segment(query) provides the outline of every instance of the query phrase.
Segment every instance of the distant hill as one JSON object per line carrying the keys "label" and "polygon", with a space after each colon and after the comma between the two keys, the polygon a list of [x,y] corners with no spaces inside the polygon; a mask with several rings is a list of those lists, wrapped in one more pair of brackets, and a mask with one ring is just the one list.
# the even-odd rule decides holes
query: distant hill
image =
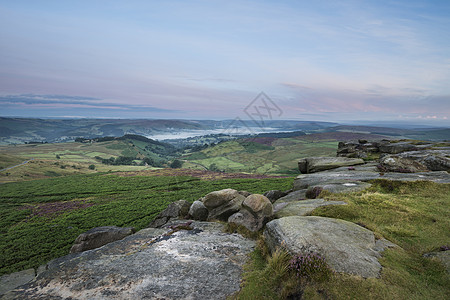
{"label": "distant hill", "polygon": [[[173,134],[175,137],[180,131],[223,130],[224,132],[231,126],[235,126],[235,120],[225,120],[221,121],[207,120],[161,120],[129,119],[48,119],[26,118],[12,118],[0,117],[0,144],[19,144],[27,142],[58,142],[73,141],[77,138],[87,138],[111,136],[118,137],[128,134],[132,134],[144,136],[152,136],[162,134]],[[321,122],[295,121],[267,120],[263,126],[282,131],[311,130],[322,130],[331,126],[338,125],[335,123]],[[250,121],[244,121],[236,125],[258,128],[257,127],[261,125]]]}
{"label": "distant hill", "polygon": [[388,138],[385,136],[363,133],[341,132],[327,132],[311,134],[306,135],[304,132],[296,132],[292,133],[280,133],[264,134],[221,142],[215,145],[204,147],[196,151],[186,151],[179,159],[184,161],[183,168],[208,169],[213,171],[240,172],[244,172],[266,174],[298,174],[298,170],[297,163],[299,158],[311,156],[336,156],[336,149],[339,141],[366,139],[374,140]]}
{"label": "distant hill", "polygon": [[407,129],[397,128],[383,127],[369,126],[347,125],[340,125],[338,126],[330,127],[325,131],[334,132],[344,132],[359,133],[374,134],[383,135],[388,137],[408,139],[427,140],[431,141],[446,140],[450,140],[450,128],[427,128]]}
{"label": "distant hill", "polygon": [[182,130],[200,130],[209,129],[210,126],[197,121],[183,120],[138,120],[116,119],[42,119],[20,118],[6,118],[0,117],[0,143],[6,144],[15,143],[22,143],[32,141],[42,141],[53,142],[72,141],[79,137],[85,138],[109,136],[113,136],[118,137],[127,134],[132,134],[148,136],[158,133]]}

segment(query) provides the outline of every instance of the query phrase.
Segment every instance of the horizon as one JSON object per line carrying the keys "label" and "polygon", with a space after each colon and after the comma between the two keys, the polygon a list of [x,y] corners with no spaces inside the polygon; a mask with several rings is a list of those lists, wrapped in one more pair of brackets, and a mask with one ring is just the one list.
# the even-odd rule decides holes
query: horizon
{"label": "horizon", "polygon": [[338,3],[319,1],[311,3],[264,1],[193,1],[189,2],[105,1],[62,2],[58,1],[27,1],[15,2],[0,0],[0,100],[2,117],[47,118],[225,120],[255,116],[247,110],[263,91],[273,105],[265,111],[275,120],[308,120],[341,123],[400,123],[433,126],[450,126],[450,31],[450,1],[345,1]]}

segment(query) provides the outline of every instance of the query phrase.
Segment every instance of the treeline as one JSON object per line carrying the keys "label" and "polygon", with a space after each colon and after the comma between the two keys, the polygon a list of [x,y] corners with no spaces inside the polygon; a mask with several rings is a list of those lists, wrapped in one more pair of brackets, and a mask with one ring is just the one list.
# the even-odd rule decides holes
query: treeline
{"label": "treeline", "polygon": [[[120,156],[115,158],[113,157],[107,158],[102,158],[98,156],[94,157],[102,163],[102,164],[111,165],[140,165],[142,166],[147,165],[155,167],[163,167],[163,165],[161,162],[153,160],[152,158],[146,157],[142,159],[136,158],[137,157]],[[140,161],[139,163],[136,161]]]}
{"label": "treeline", "polygon": [[126,134],[125,136],[119,137],[110,136],[100,137],[87,138],[79,137],[75,139],[75,142],[87,143],[90,142],[104,142],[116,140],[125,140],[130,139],[140,141],[151,144],[162,146],[167,146],[167,144],[138,135],[130,134]]}

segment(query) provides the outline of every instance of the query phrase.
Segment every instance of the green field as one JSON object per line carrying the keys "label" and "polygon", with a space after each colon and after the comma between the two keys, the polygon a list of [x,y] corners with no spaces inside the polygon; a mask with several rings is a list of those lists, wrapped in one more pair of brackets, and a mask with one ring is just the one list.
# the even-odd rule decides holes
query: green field
{"label": "green field", "polygon": [[113,174],[78,175],[3,184],[0,190],[1,231],[0,250],[0,274],[8,273],[38,266],[54,258],[67,254],[77,235],[94,227],[110,225],[121,226],[132,226],[139,230],[146,227],[160,211],[173,201],[184,199],[192,202],[212,191],[229,188],[257,193],[262,193],[271,189],[290,189],[292,184],[292,178],[248,179],[203,180],[188,176],[128,176],[124,177]]}
{"label": "green field", "polygon": [[[73,142],[57,143],[10,145],[6,146],[0,146],[0,169],[17,165],[27,160],[32,160],[25,165],[0,172],[0,183],[11,182],[79,174],[90,174],[98,171],[102,172],[113,171],[134,171],[154,169],[151,165],[139,166],[144,158],[149,158],[161,166],[171,158],[170,154],[174,151],[172,146],[144,140],[124,137],[113,140],[107,141],[87,143]],[[136,166],[130,165],[109,165],[101,163],[101,159],[117,158],[122,156],[136,158]],[[94,165],[94,170],[88,167]]]}
{"label": "green field", "polygon": [[199,165],[186,165],[186,167],[195,168],[202,168],[201,166],[208,168],[213,164],[219,169],[228,172],[245,172],[265,174],[298,174],[297,163],[299,158],[311,156],[335,156],[338,142],[334,139],[326,138],[321,139],[320,134],[316,141],[307,136],[301,136],[293,138],[276,138],[272,139],[268,138],[240,139],[231,141],[227,141],[200,151],[185,154],[182,159],[194,162]]}

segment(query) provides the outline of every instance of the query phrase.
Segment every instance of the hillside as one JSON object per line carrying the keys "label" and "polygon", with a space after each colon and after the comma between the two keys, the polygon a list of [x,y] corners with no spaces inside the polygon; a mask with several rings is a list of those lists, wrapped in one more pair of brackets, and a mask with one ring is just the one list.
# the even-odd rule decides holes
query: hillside
{"label": "hillside", "polygon": [[297,163],[299,158],[311,156],[335,156],[338,141],[343,141],[363,139],[379,139],[386,138],[385,136],[363,133],[339,132],[330,132],[318,133],[305,135],[302,131],[289,137],[284,137],[287,135],[292,135],[292,133],[264,134],[249,138],[243,138],[227,141],[208,147],[199,151],[193,151],[185,153],[180,159],[184,161],[183,168],[218,170],[228,172],[244,172],[266,174],[298,174]]}
{"label": "hillside", "polygon": [[0,172],[0,182],[7,182],[59,176],[63,175],[93,173],[99,171],[110,171],[141,170],[164,166],[170,158],[177,155],[176,149],[172,145],[152,140],[141,136],[131,135],[126,135],[119,138],[109,137],[83,140],[81,139],[77,142],[30,144],[0,146],[0,170],[28,161],[26,164]]}

